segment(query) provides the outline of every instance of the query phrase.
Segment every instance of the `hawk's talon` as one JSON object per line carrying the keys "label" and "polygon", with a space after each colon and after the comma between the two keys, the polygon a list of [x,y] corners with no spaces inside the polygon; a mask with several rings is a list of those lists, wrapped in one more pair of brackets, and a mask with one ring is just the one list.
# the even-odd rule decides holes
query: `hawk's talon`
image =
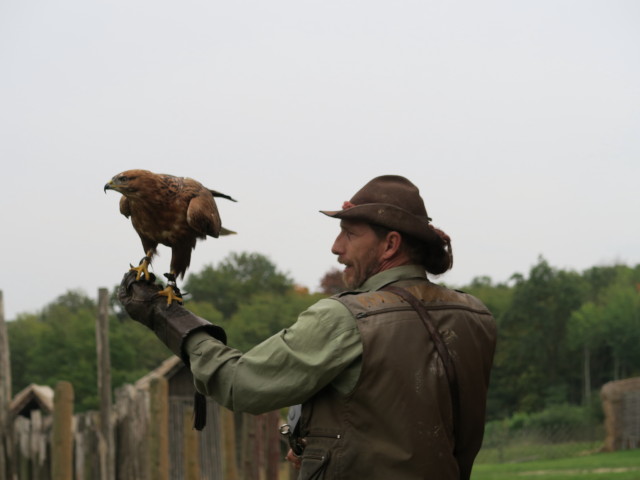
{"label": "hawk's talon", "polygon": [[183,305],[183,301],[180,290],[174,285],[168,285],[164,289],[158,292],[157,295],[167,297],[167,305],[171,305],[173,301],[176,301],[179,305]]}
{"label": "hawk's talon", "polygon": [[141,260],[138,266],[134,268],[130,263],[130,271],[137,271],[136,277],[136,281],[140,280],[143,273],[146,281],[150,281],[151,276],[148,270],[149,265],[151,260],[150,256],[144,256]]}
{"label": "hawk's talon", "polygon": [[167,297],[167,304],[169,305],[175,300],[178,304],[182,305],[183,303],[182,295],[176,283],[176,275],[172,273],[165,273],[164,276],[168,279],[168,284],[162,291],[158,292],[159,295]]}

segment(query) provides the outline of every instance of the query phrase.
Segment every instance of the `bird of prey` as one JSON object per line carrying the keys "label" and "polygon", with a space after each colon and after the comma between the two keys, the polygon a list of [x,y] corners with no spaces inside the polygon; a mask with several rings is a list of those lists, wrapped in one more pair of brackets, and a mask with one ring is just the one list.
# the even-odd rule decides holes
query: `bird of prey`
{"label": "bird of prey", "polygon": [[182,303],[181,295],[176,283],[176,277],[182,278],[190,264],[191,255],[198,239],[204,239],[208,236],[215,237],[236,233],[222,227],[214,197],[220,197],[236,202],[230,196],[208,189],[194,179],[163,174],[158,174],[145,170],[136,169],[122,172],[114,176],[104,187],[104,191],[114,190],[122,194],[119,205],[121,214],[130,219],[141,240],[145,254],[138,267],[130,267],[137,272],[137,281],[143,274],[146,280],[150,279],[148,268],[159,244],[171,247],[170,273],[165,274],[168,280],[168,285],[160,294],[166,296],[168,305],[175,301]]}

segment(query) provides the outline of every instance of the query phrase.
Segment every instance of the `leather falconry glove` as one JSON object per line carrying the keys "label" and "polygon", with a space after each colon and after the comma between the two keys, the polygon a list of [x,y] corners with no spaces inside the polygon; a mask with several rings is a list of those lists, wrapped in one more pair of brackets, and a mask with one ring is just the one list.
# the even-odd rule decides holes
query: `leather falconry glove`
{"label": "leather falconry glove", "polygon": [[[191,334],[197,332],[205,332],[225,344],[227,339],[224,329],[209,322],[195,315],[177,303],[167,305],[166,298],[157,294],[163,288],[155,282],[154,276],[150,281],[140,280],[136,282],[136,272],[130,271],[124,275],[118,293],[119,300],[131,318],[151,329],[162,342],[189,367],[190,363],[188,355],[184,350],[185,340]],[[197,392],[195,397],[194,426],[197,430],[202,430],[206,422],[206,402],[203,395]]]}
{"label": "leather falconry glove", "polygon": [[167,304],[166,299],[157,293],[163,288],[154,282],[153,277],[151,281],[135,281],[136,276],[135,272],[128,272],[124,276],[118,292],[119,300],[131,318],[150,328],[163,343],[189,366],[189,357],[183,349],[187,336],[197,331],[201,331],[226,344],[227,337],[223,328],[216,326],[192,313],[177,303]]}

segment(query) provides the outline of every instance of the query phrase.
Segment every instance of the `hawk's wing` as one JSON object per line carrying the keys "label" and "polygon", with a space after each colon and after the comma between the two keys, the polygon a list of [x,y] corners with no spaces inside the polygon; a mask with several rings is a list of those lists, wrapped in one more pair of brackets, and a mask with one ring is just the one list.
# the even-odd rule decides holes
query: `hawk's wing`
{"label": "hawk's wing", "polygon": [[214,197],[224,198],[233,202],[237,202],[237,200],[236,200],[230,196],[214,190],[209,189],[209,190],[213,196]]}
{"label": "hawk's wing", "polygon": [[189,203],[187,211],[187,222],[189,226],[203,236],[209,235],[216,238],[220,235],[221,227],[221,220],[213,197],[206,189],[205,192],[192,198]]}

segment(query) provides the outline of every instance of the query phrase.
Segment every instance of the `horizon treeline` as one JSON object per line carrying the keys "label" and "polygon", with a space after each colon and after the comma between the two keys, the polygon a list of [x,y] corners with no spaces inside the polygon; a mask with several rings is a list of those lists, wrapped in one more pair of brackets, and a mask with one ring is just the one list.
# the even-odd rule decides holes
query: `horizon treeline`
{"label": "horizon treeline", "polygon": [[[498,326],[498,342],[490,386],[487,419],[492,420],[506,418],[517,412],[534,413],[556,405],[588,405],[599,401],[599,389],[608,381],[640,375],[640,274],[640,265],[595,266],[580,272],[557,269],[541,257],[526,275],[514,274],[508,282],[495,284],[488,276],[477,277],[467,285],[457,288],[480,298],[493,313]],[[311,292],[297,285],[266,257],[258,253],[233,253],[216,265],[205,266],[201,271],[190,274],[182,290],[187,293],[185,307],[202,317],[226,329],[230,346],[246,351],[264,339],[295,322],[298,314],[318,300],[342,289],[340,271],[332,268],[320,281],[322,292]],[[12,371],[12,387],[15,394],[32,383],[53,386],[62,379],[74,385],[77,411],[98,409],[96,371],[97,367],[95,329],[97,314],[97,302],[80,291],[69,290],[37,313],[24,313],[7,323]],[[117,300],[115,285],[111,293],[110,326],[111,375],[114,389],[126,383],[132,383],[155,368],[171,354],[152,332],[128,318]]]}

